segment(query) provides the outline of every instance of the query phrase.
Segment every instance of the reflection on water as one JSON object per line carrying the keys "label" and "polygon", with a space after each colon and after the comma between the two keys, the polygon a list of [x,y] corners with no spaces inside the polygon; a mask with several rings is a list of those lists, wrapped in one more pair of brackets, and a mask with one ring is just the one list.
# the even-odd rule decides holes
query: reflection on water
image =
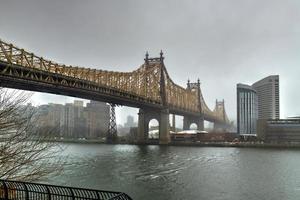
{"label": "reflection on water", "polygon": [[294,150],[256,149],[184,147],[160,146],[111,145],[87,144],[66,144],[67,148],[61,155],[66,159],[68,164],[65,169],[62,175],[58,177],[53,177],[48,181],[53,184],[67,185],[77,187],[83,187],[107,190],[121,191],[127,193],[135,199],[201,199],[205,200],[212,199],[254,199],[276,199],[280,200],[285,199],[298,199],[300,192],[300,151]]}

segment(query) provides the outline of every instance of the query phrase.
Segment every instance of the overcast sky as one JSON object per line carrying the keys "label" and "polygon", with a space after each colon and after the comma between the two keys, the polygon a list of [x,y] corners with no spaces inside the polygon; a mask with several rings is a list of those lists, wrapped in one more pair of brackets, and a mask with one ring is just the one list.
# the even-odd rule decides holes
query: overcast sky
{"label": "overcast sky", "polygon": [[[300,115],[300,92],[298,88],[300,84],[300,1],[296,0],[153,0],[109,0],[105,1],[95,0],[19,0],[0,0],[0,38],[44,57],[60,63],[118,71],[130,71],[139,67],[143,62],[145,52],[149,50],[150,56],[158,56],[161,49],[165,52],[165,63],[168,71],[173,80],[181,86],[185,86],[188,78],[195,82],[200,77],[203,95],[209,107],[213,109],[216,99],[225,99],[226,108],[230,119],[236,120],[236,83],[251,84],[266,76],[276,74],[280,74],[280,110],[282,118],[290,116]],[[72,98],[36,93],[33,97],[33,102],[37,104],[52,102],[62,103],[73,100]],[[120,123],[124,122],[125,109],[118,110]]]}

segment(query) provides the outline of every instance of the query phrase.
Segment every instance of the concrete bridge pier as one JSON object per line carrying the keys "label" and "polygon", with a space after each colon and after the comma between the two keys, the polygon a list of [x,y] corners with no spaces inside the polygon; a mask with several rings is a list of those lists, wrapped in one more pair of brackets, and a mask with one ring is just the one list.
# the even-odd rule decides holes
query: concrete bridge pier
{"label": "concrete bridge pier", "polygon": [[198,117],[184,116],[183,121],[183,129],[185,130],[189,130],[191,125],[191,124],[195,123],[197,125],[197,129],[201,131],[205,130],[204,129],[204,121],[203,117]]}
{"label": "concrete bridge pier", "polygon": [[139,109],[138,126],[138,143],[142,144],[147,142],[148,138],[149,128],[149,124],[150,120],[155,119],[159,122],[159,144],[168,144],[170,141],[170,136],[169,115],[169,110],[167,109],[156,110],[154,109]]}
{"label": "concrete bridge pier", "polygon": [[138,129],[137,138],[138,136],[137,140],[139,144],[142,144],[146,142],[147,135],[145,133],[146,126],[145,123],[145,116],[144,111],[143,109],[139,109],[138,118]]}
{"label": "concrete bridge pier", "polygon": [[170,138],[170,134],[169,117],[169,110],[167,109],[163,109],[165,110],[161,110],[160,114],[160,118],[159,133],[160,131],[159,138],[159,144],[166,144],[170,143],[171,139]]}

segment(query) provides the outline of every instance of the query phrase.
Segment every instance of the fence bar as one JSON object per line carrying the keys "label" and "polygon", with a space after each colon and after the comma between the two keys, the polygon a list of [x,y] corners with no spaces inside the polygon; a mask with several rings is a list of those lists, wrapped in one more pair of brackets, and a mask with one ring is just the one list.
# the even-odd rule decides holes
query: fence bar
{"label": "fence bar", "polygon": [[24,183],[23,184],[25,191],[25,200],[29,200],[29,194],[27,185]]}
{"label": "fence bar", "polygon": [[45,185],[46,190],[48,194],[48,200],[51,200],[51,194],[49,189],[47,185]]}

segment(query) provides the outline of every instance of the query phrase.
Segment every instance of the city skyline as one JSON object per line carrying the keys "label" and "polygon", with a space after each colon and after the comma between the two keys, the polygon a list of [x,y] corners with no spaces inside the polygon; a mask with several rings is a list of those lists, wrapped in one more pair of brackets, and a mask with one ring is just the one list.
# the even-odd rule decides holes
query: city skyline
{"label": "city skyline", "polygon": [[[91,2],[84,5],[75,0],[71,5],[65,2],[56,1],[49,3],[45,1],[38,2],[34,1],[21,2],[10,1],[1,4],[0,12],[1,38],[10,42],[15,43],[46,58],[67,64],[121,71],[131,71],[143,63],[144,54],[148,50],[151,56],[158,56],[160,50],[164,50],[166,66],[175,82],[184,87],[188,79],[195,81],[200,78],[201,86],[206,102],[210,108],[214,107],[215,99],[225,99],[225,103],[230,119],[236,120],[235,85],[239,82],[249,84],[266,76],[274,74],[279,74],[281,78],[280,90],[281,118],[299,115],[299,108],[296,101],[300,96],[295,92],[299,83],[297,75],[299,62],[297,58],[299,46],[298,41],[298,26],[299,13],[294,1],[284,4],[279,1],[255,1],[251,3],[230,1],[223,3],[211,1],[202,1],[199,5],[195,0],[183,5],[179,2],[171,3],[158,3],[158,7],[143,1],[136,3]],[[33,94],[33,101],[36,105],[52,101],[59,102],[73,101],[71,97],[60,97],[43,94]],[[123,114],[130,112],[137,120],[137,109],[123,108],[117,108],[117,113],[121,124],[127,117]],[[81,16],[73,13],[80,13],[81,8],[91,11]],[[114,8],[116,12],[107,12],[105,8]],[[7,14],[11,9],[16,11],[14,15]],[[181,10],[186,11],[184,15],[176,15]],[[163,28],[162,32],[156,30],[158,26]],[[200,20],[196,22],[192,21],[195,17]],[[209,23],[201,18],[212,20]],[[18,27],[22,27],[22,32],[18,31]],[[253,12],[257,18],[253,20]],[[155,15],[150,11],[155,10]],[[141,26],[141,30],[135,28]],[[26,23],[30,19],[30,24]]]}
{"label": "city skyline", "polygon": [[[74,100],[69,99],[66,102],[62,103],[50,102],[43,104],[32,104],[32,101],[29,101],[28,105],[32,106],[36,108],[40,108],[44,106],[66,106],[70,104],[74,105],[76,103],[80,102],[84,108],[89,104],[93,101],[92,100],[88,100],[77,98],[71,98]],[[117,121],[117,125],[120,126],[128,128],[133,127],[137,127],[138,125],[138,119],[135,118],[134,115],[128,114],[127,115],[123,115],[125,116],[125,120],[121,122]],[[157,120],[155,119],[154,119],[150,121],[149,126],[157,126],[158,124]],[[176,121],[176,127],[179,126],[179,129],[181,125],[182,127],[182,121],[181,123]],[[101,104],[106,102],[94,101],[99,103]],[[109,105],[108,103],[107,106]],[[116,108],[118,108],[117,106]]]}
{"label": "city skyline", "polygon": [[[54,103],[55,104],[61,104],[63,105],[67,103],[72,103],[75,101],[73,100],[78,100],[83,101],[84,105],[86,105],[91,100],[66,96],[50,94],[41,93],[39,92],[28,92],[33,94],[29,102],[33,104],[31,105],[37,106]],[[130,107],[122,106],[117,106],[116,109],[117,124],[121,124],[122,125],[126,122],[128,114],[134,117],[134,121],[135,121],[139,120],[138,119],[137,113],[139,109]]]}
{"label": "city skyline", "polygon": [[79,138],[86,138],[93,139],[101,137],[106,137],[107,133],[108,133],[110,112],[109,105],[103,102],[91,101],[85,104],[84,106],[84,102],[80,100],[75,100],[71,103],[59,104],[54,103],[50,103],[37,106],[31,107],[33,105],[28,104],[35,112],[37,134],[51,134],[56,137]]}

